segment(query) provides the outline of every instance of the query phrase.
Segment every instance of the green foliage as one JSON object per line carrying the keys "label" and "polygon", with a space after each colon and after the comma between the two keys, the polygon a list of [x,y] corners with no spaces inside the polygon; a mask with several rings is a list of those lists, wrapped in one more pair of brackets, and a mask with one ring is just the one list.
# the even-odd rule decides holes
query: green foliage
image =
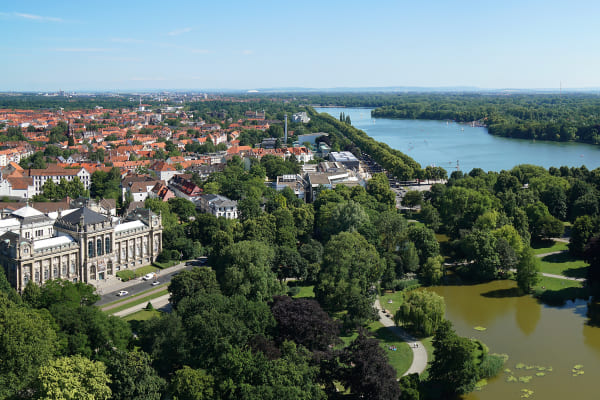
{"label": "green foliage", "polygon": [[403,324],[413,331],[424,336],[431,336],[437,329],[444,319],[445,311],[445,306],[444,299],[436,293],[424,290],[412,290],[404,295],[404,300],[394,316],[396,324]]}
{"label": "green foliage", "polygon": [[214,398],[214,378],[203,370],[199,369],[194,369],[184,366],[183,368],[176,371],[170,385],[170,391],[173,397],[173,400],[210,400]]}
{"label": "green foliage", "polygon": [[39,311],[16,305],[9,300],[4,293],[0,293],[0,353],[2,360],[0,364],[0,398],[10,398],[31,387],[37,375],[38,368],[56,355],[58,344],[57,336],[53,328],[54,324],[50,315],[44,310]]}
{"label": "green foliage", "polygon": [[38,389],[37,397],[41,399],[72,400],[97,400],[110,399],[112,394],[110,387],[108,386],[110,379],[106,371],[106,367],[103,362],[96,361],[92,361],[84,357],[78,356],[64,357],[49,361],[44,365],[40,367],[36,385]]}
{"label": "green foliage", "polygon": [[[594,111],[598,106],[598,98],[588,95],[559,96],[554,94],[544,95],[485,96],[469,94],[416,94],[386,98],[377,105],[387,104],[372,111],[372,116],[390,118],[450,120],[465,122],[477,121],[484,122],[491,134],[508,137],[557,141],[578,141],[595,144],[600,143],[597,127],[600,121]],[[560,107],[555,106],[560,101]]]}
{"label": "green foliage", "polygon": [[123,351],[115,350],[106,355],[104,362],[110,375],[110,381],[109,386],[112,392],[111,399],[118,400],[160,400],[162,391],[165,386],[165,381],[157,375],[156,371],[151,367],[151,359],[149,355],[142,351]]}
{"label": "green foliage", "polygon": [[262,301],[270,299],[273,295],[285,293],[284,285],[278,282],[276,276],[271,270],[275,257],[275,253],[272,248],[262,242],[254,241],[242,241],[230,245],[224,248],[219,259],[215,265],[218,280],[224,293],[228,295],[239,294],[249,299]]}
{"label": "green foliage", "polygon": [[537,284],[539,277],[538,273],[540,269],[538,258],[534,256],[531,248],[526,248],[523,252],[517,266],[517,271],[516,278],[518,287],[524,292],[529,293],[533,287]]}
{"label": "green foliage", "polygon": [[174,308],[177,308],[178,303],[185,298],[194,296],[199,293],[202,294],[216,294],[220,293],[220,288],[216,278],[215,271],[210,268],[204,267],[198,267],[191,270],[185,270],[173,277],[169,285],[169,291],[171,294],[170,301]]}
{"label": "green foliage", "polygon": [[459,337],[454,331],[450,322],[446,320],[441,323],[438,328],[433,339],[434,353],[434,358],[429,369],[429,378],[434,384],[438,385],[442,393],[449,396],[468,393],[474,389],[475,385],[479,378],[478,366],[473,356],[476,349],[475,343],[466,338]]}
{"label": "green foliage", "polygon": [[368,303],[374,296],[373,286],[377,283],[383,270],[382,262],[373,245],[369,244],[363,236],[356,232],[344,232],[332,237],[325,247],[322,267],[315,290],[316,299],[329,311],[341,311],[347,308],[351,302],[362,308],[362,315],[368,315],[372,305]]}

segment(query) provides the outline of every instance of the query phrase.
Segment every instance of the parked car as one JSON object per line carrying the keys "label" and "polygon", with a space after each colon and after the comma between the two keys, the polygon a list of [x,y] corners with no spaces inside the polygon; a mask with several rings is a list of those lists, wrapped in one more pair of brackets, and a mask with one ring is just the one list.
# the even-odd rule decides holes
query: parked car
{"label": "parked car", "polygon": [[122,290],[118,292],[117,295],[118,296],[124,296],[128,294],[128,291],[127,291]]}
{"label": "parked car", "polygon": [[155,275],[155,273],[150,273],[146,274],[143,278],[143,280],[149,280],[154,279]]}

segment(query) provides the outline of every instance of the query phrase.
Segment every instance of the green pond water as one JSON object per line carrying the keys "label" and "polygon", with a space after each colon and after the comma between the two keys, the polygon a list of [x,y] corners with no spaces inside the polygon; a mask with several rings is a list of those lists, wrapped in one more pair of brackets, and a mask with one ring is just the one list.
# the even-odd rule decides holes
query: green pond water
{"label": "green pond water", "polygon": [[[525,388],[534,392],[528,398],[549,400],[580,399],[600,399],[600,328],[589,326],[586,318],[587,304],[583,299],[568,303],[562,307],[551,307],[541,304],[530,296],[516,296],[516,284],[512,281],[495,281],[485,284],[450,286],[438,286],[429,289],[444,297],[447,309],[446,317],[452,322],[457,333],[466,337],[479,339],[490,348],[490,352],[507,354],[509,358],[504,367],[510,369],[510,373],[503,372],[490,380],[487,386],[466,396],[465,399],[497,400],[520,399]],[[520,382],[519,377],[531,377],[528,383]],[[477,326],[486,327],[485,331],[475,330]]]}

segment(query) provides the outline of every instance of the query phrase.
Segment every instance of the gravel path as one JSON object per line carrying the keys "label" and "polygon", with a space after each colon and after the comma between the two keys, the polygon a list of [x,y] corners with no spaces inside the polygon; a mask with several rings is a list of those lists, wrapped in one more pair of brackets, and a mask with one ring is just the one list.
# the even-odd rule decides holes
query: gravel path
{"label": "gravel path", "polygon": [[408,375],[414,373],[422,374],[427,367],[428,359],[427,352],[422,342],[413,337],[401,328],[395,325],[394,321],[385,314],[378,298],[375,302],[375,307],[377,308],[380,318],[380,322],[402,340],[408,343],[413,353],[413,360],[411,366],[403,375]]}

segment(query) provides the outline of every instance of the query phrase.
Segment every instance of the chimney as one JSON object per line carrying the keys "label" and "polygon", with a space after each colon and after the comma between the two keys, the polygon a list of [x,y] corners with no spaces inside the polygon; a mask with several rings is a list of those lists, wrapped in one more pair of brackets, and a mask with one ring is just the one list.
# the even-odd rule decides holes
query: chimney
{"label": "chimney", "polygon": [[285,114],[285,119],[284,136],[284,145],[287,149],[287,140],[288,134],[287,127],[287,123],[288,117],[287,119],[287,114]]}

